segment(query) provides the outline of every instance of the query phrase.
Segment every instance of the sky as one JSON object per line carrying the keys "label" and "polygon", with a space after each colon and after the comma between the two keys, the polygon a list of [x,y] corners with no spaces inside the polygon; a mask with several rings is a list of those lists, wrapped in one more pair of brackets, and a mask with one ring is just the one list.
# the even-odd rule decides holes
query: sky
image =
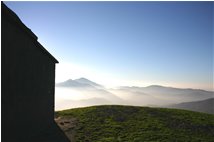
{"label": "sky", "polygon": [[214,39],[213,35],[214,31],[214,2],[5,2],[5,4],[17,14],[24,24],[34,32],[38,37],[38,41],[60,62],[56,66],[56,82],[61,82],[70,79],[74,79],[84,77],[98,83],[109,87],[118,86],[137,86],[160,85],[184,88],[196,88],[200,89],[213,90],[213,72],[214,68],[213,57]]}

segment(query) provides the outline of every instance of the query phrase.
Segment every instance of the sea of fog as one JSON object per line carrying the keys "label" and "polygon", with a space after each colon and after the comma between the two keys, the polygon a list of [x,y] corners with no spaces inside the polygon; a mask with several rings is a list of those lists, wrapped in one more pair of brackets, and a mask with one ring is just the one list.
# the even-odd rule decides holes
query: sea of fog
{"label": "sea of fog", "polygon": [[97,105],[122,105],[145,106],[162,106],[174,104],[184,102],[196,101],[205,99],[213,97],[213,92],[209,92],[200,90],[182,89],[157,87],[153,88],[152,87],[148,88],[132,87],[124,87],[113,89],[107,89],[103,88],[95,89],[80,87],[75,88],[63,87],[55,87],[55,110],[61,110],[73,108],[90,106]]}

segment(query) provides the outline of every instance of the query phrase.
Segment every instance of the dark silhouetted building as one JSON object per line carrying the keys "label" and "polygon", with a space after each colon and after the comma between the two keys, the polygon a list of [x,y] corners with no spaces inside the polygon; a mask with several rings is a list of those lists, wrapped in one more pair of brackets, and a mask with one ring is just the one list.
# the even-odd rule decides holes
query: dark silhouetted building
{"label": "dark silhouetted building", "polygon": [[1,56],[2,71],[1,75],[2,79],[2,93],[1,97],[2,109],[2,142],[35,142],[33,141],[42,142],[56,141],[60,142],[69,141],[55,123],[54,118],[54,101],[55,79],[55,64],[59,62],[37,41],[37,36],[28,28],[23,24],[16,14],[12,11],[3,3],[1,3]]}

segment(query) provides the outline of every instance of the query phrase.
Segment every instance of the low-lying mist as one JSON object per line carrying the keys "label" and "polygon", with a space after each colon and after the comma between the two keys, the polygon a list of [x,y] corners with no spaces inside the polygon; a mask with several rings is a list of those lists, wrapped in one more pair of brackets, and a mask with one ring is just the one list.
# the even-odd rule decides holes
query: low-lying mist
{"label": "low-lying mist", "polygon": [[122,105],[145,106],[152,106],[163,107],[169,105],[185,102],[197,101],[206,99],[214,97],[213,92],[206,91],[202,90],[192,89],[182,89],[167,87],[159,86],[155,85],[146,87],[121,87],[114,89],[106,89],[105,87],[83,78],[75,80],[70,80],[60,83],[56,84],[55,93],[55,110],[60,110],[73,108],[90,106],[97,105]]}

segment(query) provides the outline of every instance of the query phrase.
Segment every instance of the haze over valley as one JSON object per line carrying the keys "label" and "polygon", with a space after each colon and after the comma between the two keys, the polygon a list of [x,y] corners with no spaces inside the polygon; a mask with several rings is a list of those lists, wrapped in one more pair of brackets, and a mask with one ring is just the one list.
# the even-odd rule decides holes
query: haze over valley
{"label": "haze over valley", "polygon": [[78,142],[139,142],[170,141],[213,142],[214,126],[214,55],[213,37],[214,29],[214,2],[196,2],[190,1],[186,2],[158,1],[154,2],[144,1],[87,1],[83,2],[73,1],[43,2],[39,1],[31,2],[24,1],[20,2],[10,1],[4,1],[1,6],[5,5],[12,10],[2,11],[3,39],[3,65],[8,68],[3,71],[6,84],[2,85],[5,93],[3,100],[4,111],[3,128],[9,131],[2,134],[10,139],[18,139],[13,142],[44,141],[52,141],[63,142],[63,136],[65,141]]}
{"label": "haze over valley", "polygon": [[[147,106],[169,106],[182,103],[195,102],[205,100],[213,97],[214,86],[213,81],[213,8],[213,2],[44,2],[8,2],[4,3],[15,12],[26,25],[39,37],[38,40],[60,63],[56,65],[56,69],[55,108],[57,110],[78,107],[105,104],[117,104]],[[195,88],[193,89],[178,89],[180,88]],[[34,15],[32,19],[30,15]],[[75,78],[86,77],[80,79]]]}
{"label": "haze over valley", "polygon": [[[96,83],[85,78],[80,78],[75,80],[69,79],[66,81],[60,83],[56,83],[55,94],[55,109],[60,110],[72,108],[83,107],[97,105],[114,105],[112,104],[121,105],[143,106],[164,107],[168,107],[172,106],[177,108],[173,105],[185,102],[189,102],[198,101],[214,98],[214,92],[197,89],[183,89],[170,87],[166,87],[157,85],[153,85],[145,87],[127,86],[122,86],[114,88],[106,88],[100,84]],[[213,107],[211,103],[208,107]]]}

